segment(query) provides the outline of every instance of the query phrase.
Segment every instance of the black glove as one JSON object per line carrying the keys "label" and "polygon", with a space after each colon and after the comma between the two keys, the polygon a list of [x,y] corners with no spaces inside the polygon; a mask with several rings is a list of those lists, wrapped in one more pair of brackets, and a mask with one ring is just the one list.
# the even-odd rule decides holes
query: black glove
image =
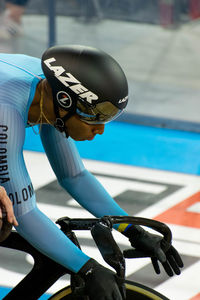
{"label": "black glove", "polygon": [[90,259],[81,269],[78,273],[78,275],[79,275],[84,279],[85,283],[86,292],[89,297],[90,300],[122,300],[126,299],[125,294],[125,288],[124,281],[123,279],[118,277],[115,273],[108,269],[104,267],[96,261],[94,259]]}
{"label": "black glove", "polygon": [[[174,273],[178,275],[182,272],[179,269],[183,267],[183,263],[181,258],[179,254],[175,248],[170,244],[165,241],[161,236],[146,231],[141,227],[136,225],[134,226],[130,226],[123,234],[128,237],[131,244],[136,250],[135,257],[139,256],[137,252],[140,252],[141,256],[147,256],[151,257],[151,259],[154,269],[157,274],[160,274],[160,269],[158,263],[160,261],[169,277],[174,275]],[[134,258],[134,249],[132,255]]]}

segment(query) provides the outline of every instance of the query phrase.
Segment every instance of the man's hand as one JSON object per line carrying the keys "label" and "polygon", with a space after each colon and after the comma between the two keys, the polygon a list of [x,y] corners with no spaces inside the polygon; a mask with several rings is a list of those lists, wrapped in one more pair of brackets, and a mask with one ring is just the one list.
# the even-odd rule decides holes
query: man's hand
{"label": "man's hand", "polygon": [[122,300],[126,299],[125,294],[125,290],[124,279],[120,278],[118,278],[116,274],[110,270],[106,268],[93,259],[90,259],[81,269],[78,273],[84,280],[85,282],[86,292],[89,297],[89,299],[102,300]]}
{"label": "man's hand", "polygon": [[[154,269],[157,274],[160,274],[160,270],[159,266],[158,261],[160,261],[169,277],[174,275],[174,273],[178,275],[182,272],[179,269],[183,267],[183,263],[181,258],[179,254],[175,248],[170,244],[165,241],[161,236],[146,231],[141,227],[136,225],[128,228],[123,234],[128,237],[131,244],[136,250],[137,254],[138,250],[142,255],[151,257],[152,262]],[[134,249],[133,251],[133,257],[134,255]]]}
{"label": "man's hand", "polygon": [[0,186],[0,216],[1,220],[6,214],[7,220],[7,221],[15,226],[18,226],[18,223],[16,219],[14,214],[13,207],[12,203],[8,196],[4,187]]}

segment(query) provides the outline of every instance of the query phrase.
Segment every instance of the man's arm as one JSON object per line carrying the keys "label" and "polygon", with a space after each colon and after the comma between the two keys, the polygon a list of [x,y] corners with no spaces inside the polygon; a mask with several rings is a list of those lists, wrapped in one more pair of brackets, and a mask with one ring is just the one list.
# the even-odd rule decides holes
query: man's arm
{"label": "man's arm", "polygon": [[41,133],[41,137],[44,148],[49,160],[49,161],[60,184],[77,202],[92,214],[97,217],[101,217],[105,215],[128,215],[115,201],[93,174],[86,170],[81,159],[74,142],[70,138],[68,139],[64,138],[55,128],[46,125],[42,127]]}
{"label": "man's arm", "polygon": [[24,121],[18,111],[7,105],[0,105],[0,139],[3,135],[3,142],[0,143],[1,153],[4,153],[4,168],[2,173],[0,169],[0,185],[4,186],[13,205],[14,212],[18,223],[16,229],[19,233],[23,237],[39,251],[65,267],[77,273],[81,268],[90,258],[85,254],[76,246],[69,239],[48,217],[37,208],[34,189],[23,158],[23,148],[25,136],[25,130]]}
{"label": "man's arm", "polygon": [[[101,217],[105,215],[120,215],[124,216],[128,214],[118,205],[101,184],[92,174],[85,169],[74,143],[70,139],[66,139],[52,128],[44,126],[42,130],[42,141],[53,169],[62,187],[70,193],[75,200],[91,213],[97,217]],[[142,250],[148,256],[152,258],[152,262],[156,272],[159,273],[157,260],[160,260],[169,276],[173,276],[173,272],[180,275],[180,269],[183,265],[182,261],[177,251],[170,244],[167,250],[164,249],[162,239],[156,235],[147,232],[138,226],[133,226],[127,231],[130,226],[129,224],[122,224],[114,227],[129,238],[132,245],[134,247],[140,251]],[[172,256],[176,263],[171,263],[170,258]],[[48,141],[50,142],[51,146],[49,146]]]}

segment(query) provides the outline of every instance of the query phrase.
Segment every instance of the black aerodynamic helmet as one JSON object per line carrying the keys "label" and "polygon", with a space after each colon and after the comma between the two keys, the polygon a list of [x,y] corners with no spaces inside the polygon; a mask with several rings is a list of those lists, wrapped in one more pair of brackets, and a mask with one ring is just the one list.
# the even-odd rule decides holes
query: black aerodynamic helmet
{"label": "black aerodynamic helmet", "polygon": [[[92,47],[77,45],[66,45],[62,46],[55,46],[46,50],[42,57],[42,67],[44,74],[52,89],[54,106],[55,112],[57,119],[55,126],[61,131],[64,131],[64,121],[75,113],[80,116],[81,120],[89,124],[101,124],[109,122],[119,116],[126,106],[128,101],[128,86],[126,77],[123,71],[117,62],[109,55],[103,51]],[[59,107],[69,112],[63,119],[59,114]]]}

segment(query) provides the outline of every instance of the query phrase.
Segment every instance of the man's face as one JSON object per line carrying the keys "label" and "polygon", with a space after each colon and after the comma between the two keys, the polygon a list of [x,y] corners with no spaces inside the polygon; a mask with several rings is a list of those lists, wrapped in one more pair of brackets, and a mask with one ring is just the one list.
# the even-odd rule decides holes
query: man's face
{"label": "man's face", "polygon": [[91,125],[84,122],[80,120],[79,116],[75,114],[67,120],[65,124],[67,129],[67,131],[70,137],[76,141],[93,140],[96,135],[99,134],[103,134],[104,132],[105,125],[103,124],[95,124]]}

